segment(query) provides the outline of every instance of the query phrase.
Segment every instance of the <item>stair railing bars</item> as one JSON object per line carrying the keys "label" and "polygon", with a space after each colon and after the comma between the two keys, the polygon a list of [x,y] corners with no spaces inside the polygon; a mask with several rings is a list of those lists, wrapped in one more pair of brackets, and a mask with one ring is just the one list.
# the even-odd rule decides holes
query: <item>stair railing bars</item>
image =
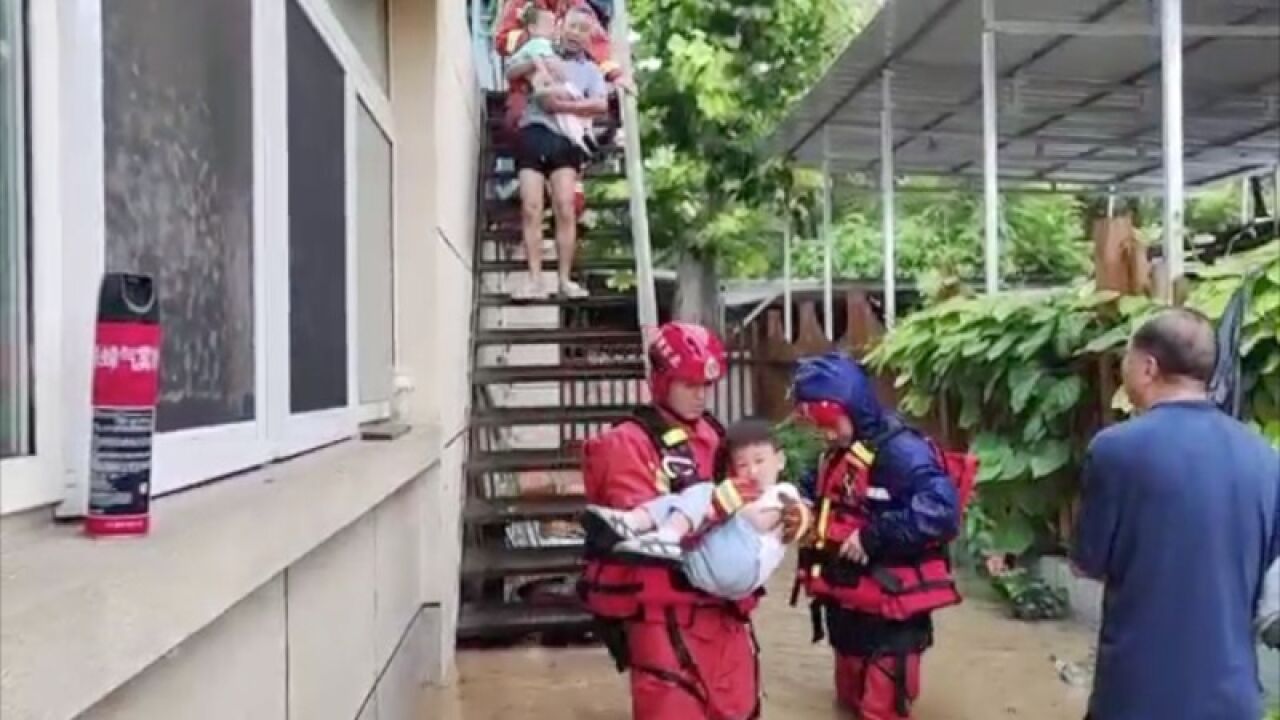
{"label": "stair railing bars", "polygon": [[498,20],[503,0],[470,0],[470,22],[473,45],[473,55],[478,82],[483,90],[503,91],[507,88],[501,60],[494,48],[495,27]]}
{"label": "stair railing bars", "polygon": [[[625,167],[629,196],[631,231],[636,269],[638,316],[642,334],[642,348],[646,350],[652,334],[656,330],[658,319],[645,186],[644,165],[641,145],[639,115],[636,95],[628,92],[619,92],[624,137]],[[611,44],[612,53],[627,77],[635,79],[634,66],[631,50],[631,30],[626,0],[616,0],[611,26],[612,35]],[[647,371],[648,353],[642,352]]]}

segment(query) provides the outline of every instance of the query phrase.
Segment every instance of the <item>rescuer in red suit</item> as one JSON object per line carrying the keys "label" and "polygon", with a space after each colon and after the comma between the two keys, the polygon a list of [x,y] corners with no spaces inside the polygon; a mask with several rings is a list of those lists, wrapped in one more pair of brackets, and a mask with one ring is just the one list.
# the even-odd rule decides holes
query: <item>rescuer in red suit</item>
{"label": "rescuer in red suit", "polygon": [[[758,651],[749,619],[759,596],[732,603],[692,589],[677,568],[667,564],[639,565],[620,561],[607,552],[617,538],[599,538],[602,529],[590,526],[589,515],[583,517],[588,537],[587,564],[579,590],[588,609],[596,616],[602,636],[620,670],[629,670],[634,720],[746,720],[759,716]],[[674,322],[660,327],[648,351],[653,405],[639,409],[634,416],[589,441],[584,448],[584,477],[588,503],[627,510],[664,492],[677,491],[693,483],[720,481],[716,468],[723,429],[706,411],[708,390],[723,376],[726,358],[720,339],[703,327]],[[787,531],[793,534],[806,522],[807,509],[797,503],[783,514]],[[717,516],[724,517],[737,510],[733,507],[720,507]]]}

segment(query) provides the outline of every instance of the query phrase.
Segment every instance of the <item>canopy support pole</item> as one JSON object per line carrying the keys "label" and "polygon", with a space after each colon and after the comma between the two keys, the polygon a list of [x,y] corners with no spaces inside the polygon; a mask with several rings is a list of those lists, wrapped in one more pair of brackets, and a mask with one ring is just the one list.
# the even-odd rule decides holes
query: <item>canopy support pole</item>
{"label": "canopy support pole", "polygon": [[988,295],[999,291],[999,194],[998,171],[998,103],[996,36],[994,28],[994,0],[982,0],[983,25],[982,46],[983,163],[984,207],[984,253],[985,289]]}
{"label": "canopy support pole", "polygon": [[880,150],[883,239],[883,255],[884,317],[886,329],[892,329],[896,319],[896,216],[894,138],[892,103],[892,71],[886,69],[882,76],[882,98]]}
{"label": "canopy support pole", "polygon": [[1273,187],[1273,197],[1271,209],[1269,215],[1273,222],[1273,232],[1280,237],[1280,163],[1274,168]]}
{"label": "canopy support pole", "polygon": [[833,262],[832,211],[832,180],[830,170],[830,147],[829,128],[824,125],[822,132],[822,234],[824,246],[823,293],[825,334],[828,341],[834,341],[834,320],[832,282]]}
{"label": "canopy support pole", "polygon": [[1246,175],[1240,178],[1241,205],[1240,210],[1240,223],[1243,225],[1248,223],[1252,220],[1251,207],[1251,180],[1250,176]]}
{"label": "canopy support pole", "polygon": [[[630,226],[636,272],[637,314],[642,333],[642,344],[647,350],[652,334],[658,329],[659,315],[653,265],[643,159],[640,141],[640,126],[637,99],[631,92],[619,92],[624,138],[624,161],[629,200]],[[626,0],[616,0],[612,23],[613,36],[611,40],[615,58],[619,59],[627,76],[634,77],[630,37],[630,22]],[[649,361],[647,352],[643,354],[646,369]]]}
{"label": "canopy support pole", "polygon": [[1163,252],[1166,280],[1163,286],[1163,301],[1172,303],[1175,295],[1174,286],[1184,273],[1184,181],[1182,27],[1182,0],[1160,0],[1162,90],[1163,164],[1164,211],[1163,224]]}
{"label": "canopy support pole", "polygon": [[787,342],[791,342],[793,338],[792,263],[792,224],[789,212],[784,222],[783,296],[784,311],[783,315],[784,331]]}

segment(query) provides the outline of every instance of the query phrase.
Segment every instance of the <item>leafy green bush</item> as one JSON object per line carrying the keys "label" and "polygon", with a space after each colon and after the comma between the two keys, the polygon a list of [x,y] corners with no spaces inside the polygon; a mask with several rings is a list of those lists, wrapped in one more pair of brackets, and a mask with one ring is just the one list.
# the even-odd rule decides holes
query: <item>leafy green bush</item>
{"label": "leafy green bush", "polygon": [[1280,248],[1273,244],[1252,252],[1236,256],[1200,271],[1201,280],[1194,287],[1188,302],[1216,320],[1221,317],[1229,300],[1242,283],[1249,283],[1250,298],[1241,340],[1241,347],[1244,405],[1244,417],[1264,433],[1273,444],[1280,446]]}
{"label": "leafy green bush", "polygon": [[816,468],[821,454],[825,446],[825,442],[821,435],[809,425],[788,420],[776,425],[775,436],[786,457],[786,467],[783,474],[783,480],[794,484],[799,482],[801,475],[807,470]]}
{"label": "leafy green bush", "polygon": [[942,397],[958,417],[957,426],[972,435],[971,448],[980,459],[979,490],[965,520],[968,545],[979,553],[1024,554],[1050,530],[1063,502],[1071,497],[1072,481],[1090,433],[1078,431],[1081,410],[1088,398],[1097,398],[1095,355],[1113,350],[1125,342],[1133,326],[1152,307],[1150,300],[1095,292],[1088,289],[1013,293],[949,300],[906,318],[868,358],[874,368],[896,373],[902,411],[919,418],[928,415]]}
{"label": "leafy green bush", "polygon": [[1063,589],[1050,586],[1042,579],[1023,569],[1017,569],[991,578],[991,582],[999,594],[1009,605],[1014,618],[1022,620],[1042,620],[1061,619],[1068,615],[1069,605],[1067,592]]}
{"label": "leafy green bush", "polygon": [[[939,271],[946,275],[970,278],[982,276],[982,198],[966,191],[921,193],[904,192],[898,197],[896,255],[899,276],[918,277],[929,271]],[[1089,265],[1089,249],[1079,215],[1080,203],[1071,196],[1013,195],[1003,199],[1002,236],[1008,243],[1001,257],[1004,277],[1049,277],[1065,280],[1086,275]],[[834,272],[839,277],[876,278],[881,276],[883,239],[880,202],[875,195],[861,194],[842,199],[836,210],[833,238]],[[797,277],[821,277],[825,247],[815,234],[808,240],[803,229],[793,251],[793,271]],[[916,180],[913,185],[934,186],[936,182]]]}

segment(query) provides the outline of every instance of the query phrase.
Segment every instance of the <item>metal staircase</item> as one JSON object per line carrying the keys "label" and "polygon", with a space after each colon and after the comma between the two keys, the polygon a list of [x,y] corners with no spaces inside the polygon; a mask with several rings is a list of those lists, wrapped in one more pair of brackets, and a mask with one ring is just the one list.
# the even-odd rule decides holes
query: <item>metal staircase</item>
{"label": "metal staircase", "polygon": [[[459,640],[507,640],[550,631],[577,637],[589,631],[589,616],[580,608],[574,589],[582,558],[582,537],[575,519],[585,505],[579,469],[581,441],[627,415],[646,395],[642,329],[657,323],[635,100],[623,96],[620,115],[604,122],[609,130],[623,129],[624,144],[607,144],[584,174],[589,198],[599,190],[626,191],[588,200],[575,268],[578,281],[592,290],[590,299],[515,302],[508,291],[526,275],[518,200],[512,192],[516,175],[510,135],[501,127],[505,97],[496,59],[488,55],[481,78],[488,88],[475,246],[469,458],[467,462]],[[495,3],[473,0],[473,25],[478,56],[488,52]],[[617,2],[612,26],[614,57],[629,69],[628,24],[624,2]],[[556,254],[544,250],[544,270],[553,278]],[[549,211],[543,237],[553,237]],[[625,273],[632,282],[615,282]]]}
{"label": "metal staircase", "polygon": [[[524,277],[525,266],[519,240],[519,207],[516,199],[498,200],[495,190],[513,178],[505,167],[511,151],[499,140],[502,96],[497,92],[489,97],[490,139],[484,160],[486,195],[477,227],[476,246],[470,455],[467,465],[467,495],[459,640],[508,638],[548,631],[582,635],[589,627],[589,617],[579,608],[573,590],[581,558],[581,537],[574,520],[584,507],[579,469],[581,440],[624,417],[643,397],[642,341],[635,290],[609,290],[611,277],[634,270],[629,202],[589,202],[587,211],[596,216],[592,227],[580,229],[579,280],[591,288],[591,298],[568,301],[557,298],[531,303],[514,302],[506,290]],[[592,167],[587,183],[620,182],[622,152],[604,152]],[[545,267],[554,268],[554,257],[547,257]]]}

